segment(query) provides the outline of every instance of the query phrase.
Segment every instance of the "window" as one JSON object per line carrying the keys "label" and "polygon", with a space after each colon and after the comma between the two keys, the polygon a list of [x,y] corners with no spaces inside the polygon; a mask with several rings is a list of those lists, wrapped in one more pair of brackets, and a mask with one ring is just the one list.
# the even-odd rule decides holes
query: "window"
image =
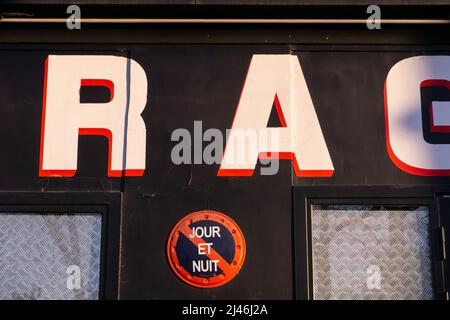
{"label": "window", "polygon": [[108,299],[117,298],[119,232],[120,212],[120,195],[95,193],[85,194],[68,193],[46,194],[4,194],[0,193],[0,299],[79,300]]}
{"label": "window", "polygon": [[0,299],[99,299],[99,292],[100,257],[101,247],[101,214],[22,214],[0,213],[0,227],[2,231],[0,235]]}
{"label": "window", "polygon": [[438,206],[436,195],[442,193],[442,189],[426,187],[358,186],[300,186],[294,188],[294,247],[295,295],[296,299],[361,299],[392,300],[445,299],[446,293],[444,282],[446,269],[441,232],[442,217],[447,215],[445,211],[440,212],[443,206]]}
{"label": "window", "polygon": [[406,207],[402,206],[346,205],[313,205],[312,210],[313,289],[315,299],[392,299],[397,300],[410,299],[433,299],[433,292],[432,257],[430,243],[430,221],[428,208],[424,206]]}

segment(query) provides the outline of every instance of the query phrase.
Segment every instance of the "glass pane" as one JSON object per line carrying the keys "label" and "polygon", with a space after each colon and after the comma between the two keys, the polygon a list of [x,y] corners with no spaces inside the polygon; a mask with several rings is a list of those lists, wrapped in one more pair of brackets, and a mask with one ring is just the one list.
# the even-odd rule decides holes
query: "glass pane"
{"label": "glass pane", "polygon": [[99,299],[99,284],[101,237],[101,214],[34,214],[0,213],[0,299]]}
{"label": "glass pane", "polygon": [[338,205],[321,205],[313,207],[312,222],[313,271],[314,285],[314,299],[433,299],[433,294],[430,237],[430,221],[428,207],[397,207]]}

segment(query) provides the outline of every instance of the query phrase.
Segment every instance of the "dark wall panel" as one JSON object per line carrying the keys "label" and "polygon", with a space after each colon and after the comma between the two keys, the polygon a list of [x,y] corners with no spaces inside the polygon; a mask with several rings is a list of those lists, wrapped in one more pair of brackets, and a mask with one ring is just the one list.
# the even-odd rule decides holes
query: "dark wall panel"
{"label": "dark wall panel", "polygon": [[[0,191],[123,191],[120,298],[235,299],[289,299],[294,297],[293,281],[292,212],[292,186],[319,185],[335,186],[342,185],[366,186],[373,185],[440,185],[445,189],[450,183],[450,177],[435,178],[415,176],[402,171],[391,162],[386,151],[383,96],[383,84],[389,70],[395,63],[407,57],[428,54],[449,54],[449,48],[413,47],[366,47],[314,46],[304,47],[281,45],[126,45],[109,46],[81,45],[41,45],[3,46],[0,52],[0,110],[0,148],[5,151],[0,159]],[[335,175],[330,178],[298,178],[293,176],[290,161],[282,161],[279,173],[273,176],[259,176],[256,171],[254,177],[217,177],[218,165],[174,165],[169,157],[174,143],[169,138],[175,128],[186,128],[193,134],[193,121],[202,120],[204,129],[217,128],[223,132],[230,128],[252,54],[273,53],[298,55],[335,168]],[[103,54],[129,56],[142,66],[148,77],[148,102],[142,115],[147,127],[146,171],[142,177],[106,178],[107,155],[106,139],[98,137],[82,137],[79,144],[78,173],[74,178],[53,178],[39,177],[39,160],[44,64],[47,54]],[[239,275],[225,286],[207,290],[197,289],[184,284],[171,271],[165,255],[166,242],[170,231],[179,219],[192,212],[207,209],[216,210],[227,214],[239,224],[247,240],[247,258]]]}

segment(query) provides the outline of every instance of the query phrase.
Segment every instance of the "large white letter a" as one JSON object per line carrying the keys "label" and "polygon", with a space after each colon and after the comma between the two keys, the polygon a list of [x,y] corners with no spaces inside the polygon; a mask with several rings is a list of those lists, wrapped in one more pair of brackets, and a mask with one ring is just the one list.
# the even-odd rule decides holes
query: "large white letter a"
{"label": "large white letter a", "polygon": [[[217,176],[251,176],[254,171],[258,157],[276,157],[282,159],[291,159],[296,176],[313,177],[327,177],[332,176],[334,169],[320,126],[297,55],[254,55],[251,62],[227,143],[219,171]],[[282,127],[276,128],[267,128],[270,115],[273,105],[275,105]],[[257,131],[255,135],[251,133]]]}

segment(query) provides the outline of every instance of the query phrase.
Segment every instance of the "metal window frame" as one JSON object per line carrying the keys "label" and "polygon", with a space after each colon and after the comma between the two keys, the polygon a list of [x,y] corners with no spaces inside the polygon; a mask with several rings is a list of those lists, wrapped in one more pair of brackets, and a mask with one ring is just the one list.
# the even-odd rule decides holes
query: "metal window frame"
{"label": "metal window frame", "polygon": [[99,213],[102,215],[101,248],[100,256],[99,295],[99,300],[110,300],[118,298],[120,234],[121,208],[121,196],[120,192],[107,192],[103,193],[97,192],[84,193],[70,192],[47,192],[43,193],[33,192],[0,192],[0,212],[23,214],[34,214],[38,215],[63,213],[68,214],[86,214]]}
{"label": "metal window frame", "polygon": [[293,190],[293,210],[292,223],[294,259],[293,271],[294,277],[294,298],[300,300],[313,300],[313,271],[312,232],[312,206],[324,204],[349,205],[408,205],[427,206],[430,211],[430,243],[432,255],[432,264],[434,299],[445,299],[444,280],[444,267],[441,252],[439,236],[440,218],[437,202],[438,195],[445,192],[442,186],[430,187],[419,187],[369,186],[315,186],[311,187],[295,186]]}

